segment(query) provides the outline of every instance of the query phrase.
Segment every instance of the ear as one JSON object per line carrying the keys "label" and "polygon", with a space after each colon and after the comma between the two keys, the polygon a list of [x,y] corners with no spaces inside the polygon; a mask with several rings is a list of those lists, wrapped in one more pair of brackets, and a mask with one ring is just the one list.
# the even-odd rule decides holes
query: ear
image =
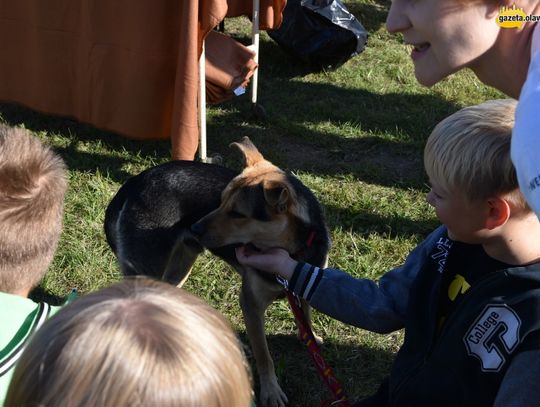
{"label": "ear", "polygon": [[487,200],[488,209],[488,213],[487,217],[485,221],[485,227],[490,230],[494,229],[505,224],[510,217],[511,212],[510,207],[507,201],[499,197],[494,197]]}
{"label": "ear", "polygon": [[501,0],[497,2],[496,1],[496,6],[499,11],[502,6],[512,6],[515,2],[515,0]]}
{"label": "ear", "polygon": [[497,15],[498,16],[500,12],[502,7],[511,8],[516,1],[514,0],[500,0],[496,2],[486,2],[485,6],[487,9],[485,14],[486,18],[490,19],[494,19]]}
{"label": "ear", "polygon": [[259,162],[265,159],[248,137],[244,137],[241,141],[231,143],[230,146],[234,146],[238,148],[243,155],[244,156],[245,166],[249,167],[253,166]]}
{"label": "ear", "polygon": [[266,182],[263,184],[264,198],[268,205],[275,209],[278,214],[282,213],[286,211],[288,207],[290,197],[290,193],[288,188],[285,183],[275,182]]}

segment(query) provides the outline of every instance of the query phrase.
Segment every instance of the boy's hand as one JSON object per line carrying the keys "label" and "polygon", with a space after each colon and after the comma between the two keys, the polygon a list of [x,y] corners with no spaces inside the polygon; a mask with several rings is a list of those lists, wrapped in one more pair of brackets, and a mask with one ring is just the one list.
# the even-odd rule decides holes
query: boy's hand
{"label": "boy's hand", "polygon": [[292,277],[295,268],[298,262],[292,259],[288,253],[288,252],[280,248],[273,248],[263,251],[256,251],[248,246],[245,246],[236,248],[236,257],[240,264],[246,266],[254,268],[261,271],[279,275],[288,280]]}

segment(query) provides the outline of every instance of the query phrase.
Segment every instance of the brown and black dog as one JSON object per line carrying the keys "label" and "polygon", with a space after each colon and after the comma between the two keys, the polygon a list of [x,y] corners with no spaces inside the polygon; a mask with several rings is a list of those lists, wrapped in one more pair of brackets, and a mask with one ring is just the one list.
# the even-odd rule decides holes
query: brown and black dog
{"label": "brown and black dog", "polygon": [[[128,180],[120,189],[107,208],[105,219],[105,230],[108,242],[116,255],[123,275],[149,275],[180,286],[185,281],[197,256],[206,248],[223,259],[242,275],[240,302],[260,381],[260,401],[263,406],[284,406],[288,401],[277,381],[264,330],[264,313],[269,304],[284,293],[284,288],[270,276],[258,271],[245,268],[237,262],[233,247],[243,244],[251,244],[260,249],[282,247],[298,259],[320,267],[325,267],[330,244],[329,235],[320,205],[310,190],[295,177],[286,173],[265,159],[246,136],[242,141],[233,144],[243,153],[246,166],[240,174],[222,166],[186,161],[174,161],[151,168]],[[303,304],[304,310],[309,320],[309,305]]]}

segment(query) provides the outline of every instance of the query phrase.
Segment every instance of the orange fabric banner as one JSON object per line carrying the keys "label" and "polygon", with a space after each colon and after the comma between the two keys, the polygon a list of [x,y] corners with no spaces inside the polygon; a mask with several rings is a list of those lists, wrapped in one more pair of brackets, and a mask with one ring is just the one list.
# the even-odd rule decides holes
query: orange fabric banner
{"label": "orange fabric banner", "polygon": [[[193,159],[197,150],[199,133],[197,114],[198,80],[198,62],[204,38],[229,12],[228,2],[224,0],[142,0],[138,1],[118,0],[15,0],[1,3],[0,12],[0,100],[20,103],[38,111],[72,117],[133,139],[171,139],[172,159]],[[273,28],[278,20],[276,10],[281,14],[285,1],[279,0],[268,5],[261,0],[261,27]],[[245,5],[241,14],[251,13],[252,1],[232,0],[239,13],[238,3]]]}

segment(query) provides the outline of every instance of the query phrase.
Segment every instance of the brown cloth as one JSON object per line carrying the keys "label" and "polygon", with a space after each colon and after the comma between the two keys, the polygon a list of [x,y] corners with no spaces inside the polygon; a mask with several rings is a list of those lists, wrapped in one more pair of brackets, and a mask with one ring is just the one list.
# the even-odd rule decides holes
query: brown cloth
{"label": "brown cloth", "polygon": [[[193,159],[197,150],[199,133],[197,119],[198,63],[204,37],[227,15],[228,5],[227,0],[137,0],[13,0],[2,2],[0,9],[0,100],[20,103],[42,112],[70,116],[134,139],[171,139],[173,159]],[[281,21],[281,14],[286,0],[261,0],[261,29],[276,28]],[[235,13],[251,15],[252,1],[232,0]]]}
{"label": "brown cloth", "polygon": [[[260,0],[259,8],[260,12],[259,27],[260,30],[269,30],[276,29],[281,25],[283,16],[281,15],[286,4],[286,0]],[[253,4],[253,0],[245,1],[247,0],[227,0],[228,6],[227,17],[234,17],[243,15],[250,16],[252,15]]]}
{"label": "brown cloth", "polygon": [[233,92],[238,87],[246,88],[257,66],[254,60],[255,53],[243,45],[231,38],[212,30],[207,36],[205,40],[205,49],[206,91],[207,103],[212,104],[220,103],[235,96]]}

